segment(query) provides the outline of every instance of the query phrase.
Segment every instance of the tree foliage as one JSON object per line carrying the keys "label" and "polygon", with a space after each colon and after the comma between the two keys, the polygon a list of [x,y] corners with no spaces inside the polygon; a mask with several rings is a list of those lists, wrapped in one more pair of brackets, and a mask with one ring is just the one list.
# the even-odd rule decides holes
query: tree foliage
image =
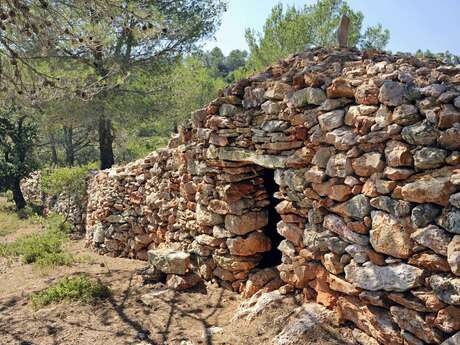
{"label": "tree foliage", "polygon": [[419,58],[421,58],[432,59],[437,60],[443,63],[456,65],[460,64],[460,56],[453,54],[452,53],[448,51],[439,53],[434,53],[432,52],[428,49],[424,51],[420,49],[416,51],[415,56]]}
{"label": "tree foliage", "polygon": [[389,42],[390,37],[390,33],[388,29],[383,29],[382,24],[377,24],[377,25],[369,27],[365,30],[364,34],[361,39],[360,43],[360,47],[365,50],[372,50],[370,49],[383,50]]}
{"label": "tree foliage", "polygon": [[22,113],[20,109],[12,105],[9,109],[5,110],[0,113],[0,190],[8,189],[13,191],[13,196],[17,209],[25,208],[26,204],[20,188],[20,180],[28,175],[37,168],[37,163],[33,156],[33,151],[37,136],[37,127],[31,118]]}
{"label": "tree foliage", "polygon": [[195,56],[199,57],[204,63],[207,68],[211,69],[215,78],[224,78],[226,81],[231,82],[233,81],[230,76],[232,72],[245,65],[248,55],[247,51],[243,50],[236,49],[231,51],[227,56],[224,55],[220,48],[216,47],[208,52],[200,52],[199,54],[195,54]]}
{"label": "tree foliage", "polygon": [[[219,0],[183,0],[179,1],[161,0],[154,1],[142,0],[77,0],[73,1],[59,0],[7,0],[0,3],[0,25],[2,32],[0,39],[0,53],[2,65],[10,63],[12,67],[9,81],[19,86],[37,88],[41,85],[28,85],[26,80],[22,80],[26,72],[31,72],[42,78],[43,86],[50,86],[55,89],[61,87],[72,87],[77,94],[86,98],[110,86],[116,86],[124,79],[131,68],[179,57],[190,50],[198,40],[208,37],[213,34],[219,22],[220,15],[226,6]],[[41,61],[60,63],[68,62],[72,69],[79,68],[91,72],[84,78],[77,74],[72,78],[61,75],[60,66],[40,66]]]}
{"label": "tree foliage", "polygon": [[[41,93],[43,86],[50,86],[55,90],[64,90],[67,98],[71,95],[94,102],[93,108],[98,115],[98,130],[101,168],[108,168],[114,163],[113,148],[114,135],[111,115],[104,106],[111,92],[118,92],[120,88],[125,92],[129,92],[124,86],[132,73],[147,66],[173,63],[185,53],[190,51],[198,41],[212,35],[218,24],[225,5],[221,0],[183,0],[179,1],[159,0],[153,2],[148,0],[76,0],[71,2],[64,0],[16,0],[3,2],[0,6],[0,15],[2,31],[0,38],[0,65],[8,62],[11,67],[6,70],[7,80],[16,87],[18,92],[26,91],[33,95]],[[32,78],[41,78],[42,82],[38,84]]]}
{"label": "tree foliage", "polygon": [[341,17],[344,13],[350,18],[351,28],[349,35],[349,46],[359,46],[366,49],[383,49],[389,40],[389,32],[380,25],[368,28],[362,35],[363,14],[359,11],[352,10],[344,0],[320,0],[312,5],[306,5],[301,8],[290,6],[284,8],[282,4],[275,5],[265,23],[262,33],[250,29],[246,29],[246,38],[250,51],[250,57],[248,66],[249,70],[258,70],[292,53],[314,46],[335,46],[337,42],[336,31]]}

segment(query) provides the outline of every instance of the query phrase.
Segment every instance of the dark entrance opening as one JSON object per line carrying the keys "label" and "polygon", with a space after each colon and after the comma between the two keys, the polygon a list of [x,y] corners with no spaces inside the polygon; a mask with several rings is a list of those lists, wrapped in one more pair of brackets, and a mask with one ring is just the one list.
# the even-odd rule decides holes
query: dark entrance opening
{"label": "dark entrance opening", "polygon": [[278,190],[278,186],[275,182],[274,177],[274,170],[270,169],[264,169],[263,173],[264,185],[269,196],[270,204],[266,208],[268,211],[269,222],[264,232],[270,239],[272,243],[272,248],[269,252],[265,252],[261,261],[258,266],[261,268],[274,267],[280,264],[281,262],[282,253],[277,248],[280,243],[284,238],[277,232],[277,223],[282,220],[275,207],[280,201],[273,196]]}

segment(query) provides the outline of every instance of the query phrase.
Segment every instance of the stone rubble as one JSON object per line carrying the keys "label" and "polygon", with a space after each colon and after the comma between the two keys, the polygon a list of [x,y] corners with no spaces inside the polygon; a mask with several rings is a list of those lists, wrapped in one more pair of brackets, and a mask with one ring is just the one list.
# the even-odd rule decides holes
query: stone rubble
{"label": "stone rubble", "polygon": [[[451,344],[460,326],[450,315],[456,315],[451,306],[460,305],[459,251],[460,217],[460,66],[446,66],[404,55],[391,55],[347,49],[337,50],[316,48],[289,57],[250,78],[242,80],[224,90],[207,106],[192,113],[191,122],[181,127],[167,147],[137,161],[100,172],[89,180],[86,225],[86,239],[98,252],[147,260],[149,251],[166,248],[191,254],[188,269],[206,280],[215,280],[224,286],[251,296],[259,289],[270,292],[287,283],[329,308],[339,311],[342,317],[382,344]],[[276,227],[283,240],[280,244],[271,232],[271,212],[277,212],[281,218]],[[267,261],[277,253],[282,252],[281,262],[271,264],[273,270],[265,271]]]}
{"label": "stone rubble", "polygon": [[64,193],[57,195],[48,195],[42,190],[41,179],[41,175],[40,170],[32,173],[29,177],[21,181],[21,190],[26,201],[42,207],[44,215],[48,215],[51,212],[59,213],[65,216],[68,222],[72,227],[72,233],[82,236],[85,232],[86,212],[87,195],[71,195],[68,193]]}

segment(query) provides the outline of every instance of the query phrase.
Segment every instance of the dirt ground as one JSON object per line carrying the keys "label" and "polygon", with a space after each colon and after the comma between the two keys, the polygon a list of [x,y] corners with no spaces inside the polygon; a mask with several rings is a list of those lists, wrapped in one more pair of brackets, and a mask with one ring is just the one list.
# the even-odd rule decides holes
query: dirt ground
{"label": "dirt ground", "polygon": [[[97,255],[84,247],[84,240],[70,242],[66,250],[78,258],[78,262],[70,266],[59,267],[43,271],[15,260],[0,258],[0,344],[29,345],[111,345],[126,344],[139,345],[154,344],[169,345],[228,344],[269,344],[285,325],[283,316],[287,316],[299,304],[293,299],[265,312],[253,321],[242,319],[231,321],[242,299],[239,295],[212,284],[201,285],[189,291],[179,292],[167,289],[160,284],[150,285],[143,285],[136,272],[146,266],[146,262]],[[110,298],[92,305],[85,305],[74,303],[53,304],[37,311],[33,310],[28,298],[33,293],[41,290],[63,277],[75,275],[85,273],[109,286],[113,293]],[[335,332],[320,330],[307,335],[304,344],[343,344]],[[0,241],[9,241],[25,233],[29,233],[32,229],[28,228],[0,238]]]}

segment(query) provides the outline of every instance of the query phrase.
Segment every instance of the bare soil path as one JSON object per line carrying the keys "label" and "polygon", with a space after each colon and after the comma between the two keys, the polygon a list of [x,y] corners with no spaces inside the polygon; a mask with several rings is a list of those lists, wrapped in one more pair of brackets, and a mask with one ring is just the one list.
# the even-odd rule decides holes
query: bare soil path
{"label": "bare soil path", "polygon": [[[84,246],[84,240],[70,242],[65,249],[77,258],[77,262],[69,266],[54,267],[45,271],[19,261],[0,257],[0,345],[144,345],[150,344],[173,345],[225,344],[229,345],[244,344],[269,344],[284,326],[282,315],[288,315],[297,305],[294,299],[269,311],[253,321],[242,319],[231,321],[242,299],[239,295],[211,284],[201,285],[191,290],[179,292],[167,289],[162,284],[144,285],[136,272],[146,266],[146,262],[97,255]],[[53,304],[36,311],[32,307],[29,297],[32,293],[40,291],[64,277],[76,275],[83,273],[89,275],[92,279],[99,280],[111,288],[113,294],[109,299],[90,305],[75,303]],[[310,333],[303,344],[342,344],[334,334],[320,331]],[[38,224],[1,237],[0,241],[11,241],[20,236],[35,231],[41,231]]]}

